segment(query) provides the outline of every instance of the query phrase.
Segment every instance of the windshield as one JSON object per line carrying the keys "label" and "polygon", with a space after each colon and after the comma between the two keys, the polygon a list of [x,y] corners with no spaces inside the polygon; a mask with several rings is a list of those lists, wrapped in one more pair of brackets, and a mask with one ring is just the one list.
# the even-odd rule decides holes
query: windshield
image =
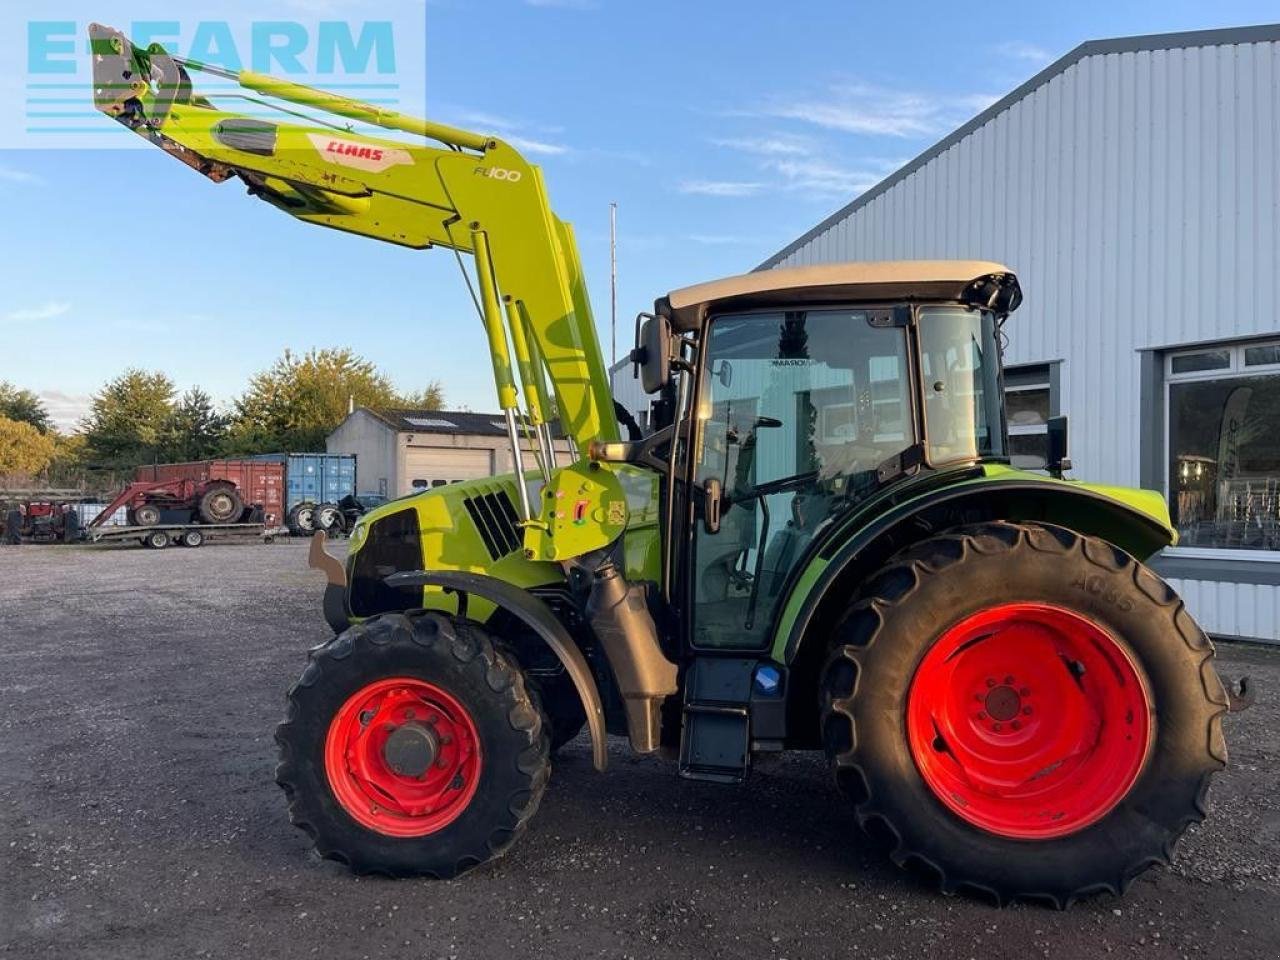
{"label": "windshield", "polygon": [[921,309],[919,327],[929,461],[934,464],[954,460],[1004,456],[1004,426],[999,379],[1000,362],[995,319],[991,313],[957,306],[926,306]]}

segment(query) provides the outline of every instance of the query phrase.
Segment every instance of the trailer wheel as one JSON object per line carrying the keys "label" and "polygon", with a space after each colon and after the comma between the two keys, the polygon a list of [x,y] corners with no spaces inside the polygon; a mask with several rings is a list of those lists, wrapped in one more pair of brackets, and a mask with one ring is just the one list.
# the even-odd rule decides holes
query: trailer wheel
{"label": "trailer wheel", "polygon": [[947,893],[972,892],[997,900],[1029,899],[1064,907],[1079,897],[1103,890],[1119,895],[1149,866],[1167,863],[1186,826],[1204,819],[1210,777],[1227,763],[1221,721],[1229,701],[1212,665],[1213,647],[1168,584],[1124,552],[1100,540],[1048,525],[993,523],[958,529],[908,548],[867,582],[836,629],[835,647],[821,678],[822,739],[839,787],[852,803],[860,825],[887,843],[896,864],[918,867]]}
{"label": "trailer wheel", "polygon": [[158,530],[150,533],[142,539],[142,543],[149,548],[154,549],[163,549],[169,546],[171,541],[168,533],[162,530]]}
{"label": "trailer wheel", "polygon": [[326,503],[320,505],[315,509],[314,520],[314,529],[324,531],[328,535],[341,534],[345,528],[342,512],[335,504]]}
{"label": "trailer wheel", "polygon": [[205,541],[205,536],[201,531],[192,529],[184,531],[180,538],[180,542],[184,547],[195,548],[202,546]]}
{"label": "trailer wheel", "polygon": [[154,526],[160,523],[162,515],[159,507],[153,504],[148,503],[144,503],[133,510],[135,524],[141,526]]}
{"label": "trailer wheel", "polygon": [[358,873],[450,878],[504,853],[520,835],[539,804],[550,774],[548,728],[517,664],[498,650],[480,625],[425,610],[414,615],[386,614],[356,625],[312,651],[307,668],[288,694],[288,714],[275,733],[281,756],[275,777],[287,795],[291,822],[309,834],[320,856],[345,862]]}
{"label": "trailer wheel", "polygon": [[315,533],[315,518],[316,508],[314,504],[304,502],[295,505],[288,513],[286,520],[286,525],[293,536],[310,537]]}
{"label": "trailer wheel", "polygon": [[232,486],[220,485],[208,489],[200,499],[198,510],[200,518],[207,524],[223,524],[237,522],[244,510],[243,500],[237,490]]}

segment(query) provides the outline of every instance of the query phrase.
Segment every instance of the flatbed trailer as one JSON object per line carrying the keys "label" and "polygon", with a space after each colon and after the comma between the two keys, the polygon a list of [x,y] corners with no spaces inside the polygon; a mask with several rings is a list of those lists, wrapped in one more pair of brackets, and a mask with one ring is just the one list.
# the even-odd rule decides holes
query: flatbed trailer
{"label": "flatbed trailer", "polygon": [[280,528],[259,523],[217,524],[160,524],[145,526],[132,525],[124,526],[106,525],[86,528],[84,539],[86,543],[122,542],[136,541],[142,545],[154,549],[163,549],[171,545],[199,547],[209,540],[245,539],[260,538],[266,543],[274,542],[275,537],[288,532]]}

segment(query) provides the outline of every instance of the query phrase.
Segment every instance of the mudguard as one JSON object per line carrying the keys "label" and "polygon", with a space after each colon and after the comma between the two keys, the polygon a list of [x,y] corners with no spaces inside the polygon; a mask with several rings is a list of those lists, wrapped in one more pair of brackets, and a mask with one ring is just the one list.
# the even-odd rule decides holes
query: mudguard
{"label": "mudguard", "polygon": [[878,541],[932,508],[987,504],[996,504],[992,515],[997,519],[1048,522],[1109,541],[1141,561],[1176,541],[1176,533],[1168,526],[1167,511],[1158,494],[1120,488],[1097,487],[1000,470],[987,472],[985,476],[937,488],[898,503],[866,521],[855,519],[826,539],[806,565],[790,593],[774,632],[772,655],[779,663],[791,663],[832,585]]}
{"label": "mudguard", "polygon": [[578,646],[563,625],[540,599],[524,590],[490,576],[458,571],[408,571],[389,575],[384,581],[394,588],[434,586],[483,598],[518,618],[541,637],[561,661],[575,686],[585,710],[593,749],[593,764],[599,772],[607,768],[607,738],[603,707],[591,670]]}

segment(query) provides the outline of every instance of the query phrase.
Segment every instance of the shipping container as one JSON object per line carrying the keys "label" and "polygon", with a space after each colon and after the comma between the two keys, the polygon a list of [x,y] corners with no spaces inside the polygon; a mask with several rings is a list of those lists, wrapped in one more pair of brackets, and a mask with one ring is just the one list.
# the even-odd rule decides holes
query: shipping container
{"label": "shipping container", "polygon": [[252,458],[240,459],[221,459],[172,464],[142,466],[136,470],[137,481],[160,481],[184,479],[200,482],[219,479],[235,483],[246,506],[260,506],[263,512],[263,522],[270,526],[282,525],[286,510],[284,502],[285,466],[282,462]]}
{"label": "shipping container", "polygon": [[356,481],[356,459],[354,455],[318,453],[279,453],[259,455],[253,459],[282,463],[286,466],[285,499],[285,514],[298,504],[304,502],[316,505],[324,503],[338,504],[344,497],[355,493]]}

